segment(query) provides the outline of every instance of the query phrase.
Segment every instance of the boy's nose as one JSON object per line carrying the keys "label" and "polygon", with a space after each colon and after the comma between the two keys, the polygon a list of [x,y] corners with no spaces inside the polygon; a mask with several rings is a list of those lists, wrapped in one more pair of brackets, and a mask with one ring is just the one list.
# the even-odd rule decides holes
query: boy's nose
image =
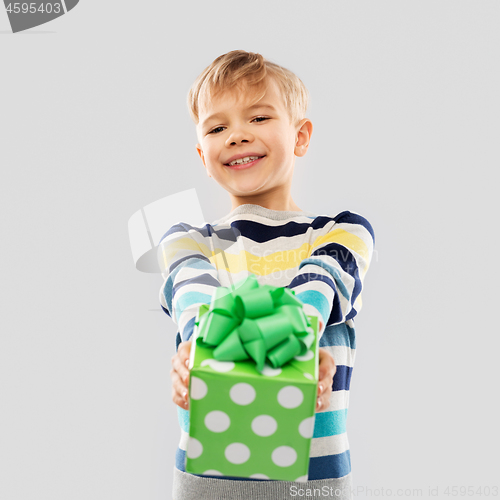
{"label": "boy's nose", "polygon": [[[238,142],[244,143],[248,143],[249,141],[247,139],[243,139],[240,141]],[[233,145],[237,144],[237,141],[233,141],[232,140],[231,145]]]}
{"label": "boy's nose", "polygon": [[233,145],[241,143],[247,143],[252,141],[253,137],[251,133],[246,131],[242,129],[237,129],[239,130],[234,130],[229,136],[227,140],[227,144],[229,145]]}

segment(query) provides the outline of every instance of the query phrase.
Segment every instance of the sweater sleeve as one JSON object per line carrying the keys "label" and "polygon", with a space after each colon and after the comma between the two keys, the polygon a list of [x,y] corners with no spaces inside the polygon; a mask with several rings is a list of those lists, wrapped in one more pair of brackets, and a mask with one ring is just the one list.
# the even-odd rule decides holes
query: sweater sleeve
{"label": "sweater sleeve", "polygon": [[180,223],[171,227],[159,243],[158,256],[164,281],[160,289],[159,297],[161,306],[165,313],[170,316],[179,329],[178,342],[189,340],[193,332],[195,319],[200,304],[210,304],[215,289],[221,285],[218,278],[218,272],[211,259],[212,252],[208,245],[210,245],[210,230],[208,225],[201,230],[184,223]]}
{"label": "sweater sleeve", "polygon": [[361,308],[361,294],[364,278],[370,264],[373,253],[374,241],[374,232],[369,222],[360,215],[345,210],[334,218],[319,217],[327,220],[320,235],[315,237],[311,245],[308,256],[300,263],[297,274],[288,286],[295,291],[297,297],[304,302],[304,309],[307,314],[313,314],[319,317],[321,325],[319,334],[321,338],[326,326],[342,323],[353,318]]}

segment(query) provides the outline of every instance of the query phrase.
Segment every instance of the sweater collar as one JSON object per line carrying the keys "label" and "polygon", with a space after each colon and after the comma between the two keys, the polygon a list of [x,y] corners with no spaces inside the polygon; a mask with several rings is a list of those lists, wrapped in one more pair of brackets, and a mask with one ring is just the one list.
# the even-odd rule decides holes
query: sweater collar
{"label": "sweater collar", "polygon": [[293,217],[302,215],[305,216],[314,216],[313,213],[305,211],[282,211],[269,209],[256,204],[244,204],[237,207],[228,214],[215,222],[218,223],[223,223],[235,215],[244,214],[252,214],[268,218],[274,220],[285,220]]}

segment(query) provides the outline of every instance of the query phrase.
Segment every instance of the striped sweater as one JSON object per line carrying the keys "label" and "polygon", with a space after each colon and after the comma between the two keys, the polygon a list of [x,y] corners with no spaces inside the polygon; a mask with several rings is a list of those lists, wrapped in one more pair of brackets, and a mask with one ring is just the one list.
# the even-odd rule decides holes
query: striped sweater
{"label": "striped sweater", "polygon": [[[209,304],[215,288],[219,286],[228,287],[252,273],[257,277],[259,283],[291,288],[303,303],[306,314],[314,314],[320,318],[319,346],[329,351],[335,360],[336,367],[329,407],[316,413],[314,429],[310,452],[309,481],[348,477],[351,471],[349,446],[346,431],[346,420],[349,398],[349,386],[355,355],[355,332],[353,319],[361,307],[361,293],[364,279],[373,253],[374,235],[372,227],[366,219],[352,212],[345,211],[335,216],[318,216],[308,212],[277,211],[246,203],[238,207],[226,216],[199,229],[184,223],[175,225],[163,236],[159,248],[159,257],[162,261],[164,281],[159,293],[162,309],[178,326],[176,345],[191,338],[196,314],[200,304]],[[189,411],[177,407],[182,438],[176,456],[176,469],[184,471],[186,443],[188,437]],[[228,481],[224,478],[208,479],[200,476],[200,480],[211,481],[211,485]]]}

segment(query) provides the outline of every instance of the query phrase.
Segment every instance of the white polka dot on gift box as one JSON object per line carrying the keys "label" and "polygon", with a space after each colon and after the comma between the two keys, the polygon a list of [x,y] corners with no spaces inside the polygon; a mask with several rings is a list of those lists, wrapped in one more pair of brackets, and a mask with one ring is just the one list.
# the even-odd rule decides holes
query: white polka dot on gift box
{"label": "white polka dot on gift box", "polygon": [[[314,405],[316,390],[314,385],[313,401],[310,396],[311,392],[304,393],[304,386],[309,388],[307,377],[302,378],[303,382],[270,385],[263,384],[262,379],[254,379],[249,377],[245,380],[217,379],[191,376],[191,393],[192,405],[198,405],[197,415],[205,430],[198,436],[191,436],[188,442],[187,457],[191,460],[202,461],[200,473],[207,475],[231,475],[264,479],[279,477],[286,480],[304,480],[304,463],[308,458],[308,440],[313,436],[314,420],[307,411],[308,400]],[[223,373],[233,370],[229,362],[205,363],[216,372]],[[282,370],[266,366],[262,372],[266,379],[280,374]],[[208,444],[203,441],[213,433],[213,437]],[[223,389],[223,381],[228,381],[227,388]]]}

